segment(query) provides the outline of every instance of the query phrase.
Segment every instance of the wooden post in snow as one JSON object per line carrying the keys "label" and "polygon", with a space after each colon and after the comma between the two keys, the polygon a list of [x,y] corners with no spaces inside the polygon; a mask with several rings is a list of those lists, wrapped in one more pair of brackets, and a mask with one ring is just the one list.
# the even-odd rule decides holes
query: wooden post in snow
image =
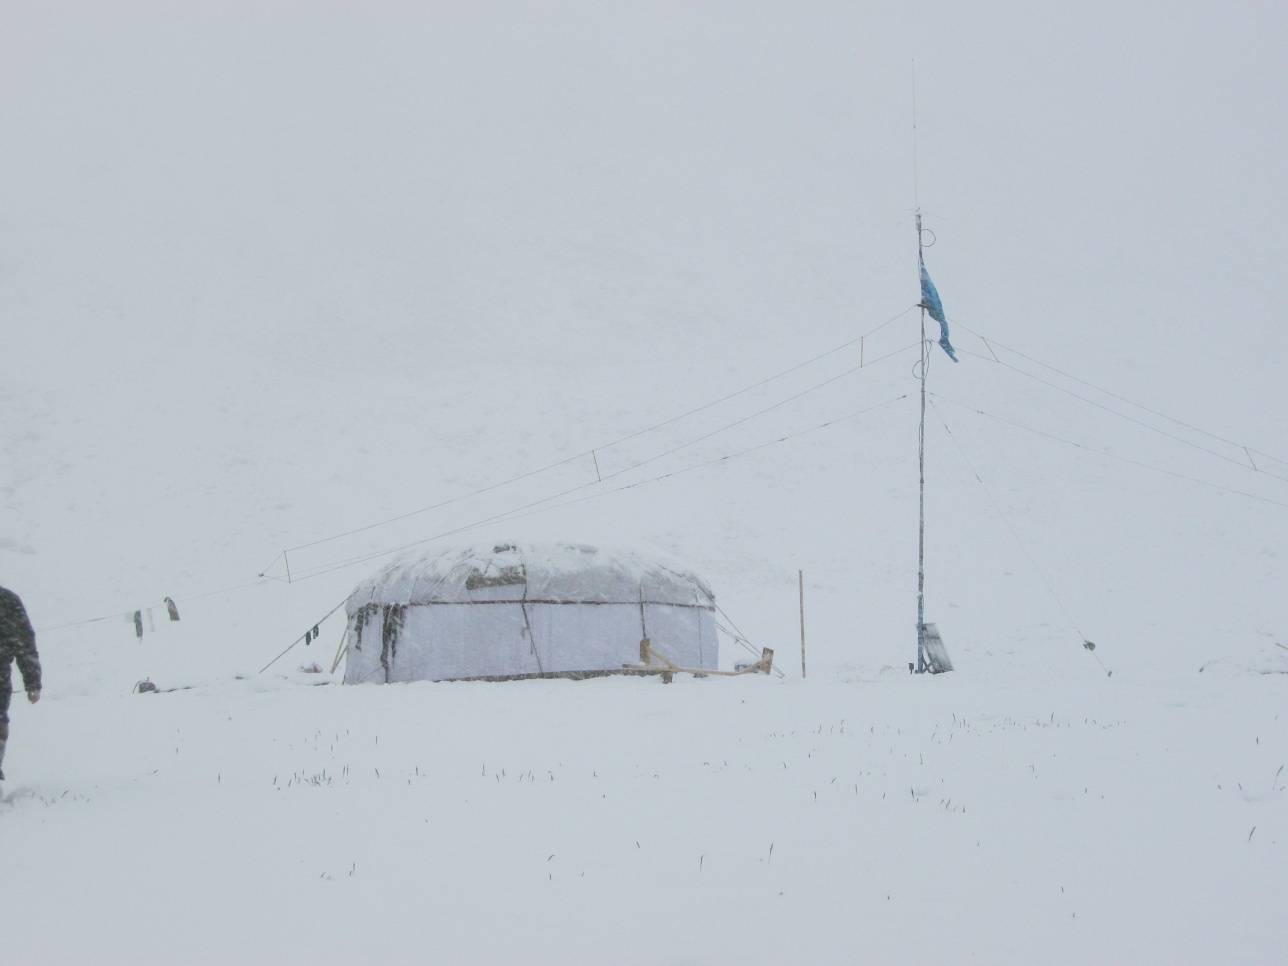
{"label": "wooden post in snow", "polygon": [[798,577],[800,612],[801,659],[802,675],[803,680],[806,676],[806,656],[805,633],[804,604],[803,579],[803,571],[798,571]]}

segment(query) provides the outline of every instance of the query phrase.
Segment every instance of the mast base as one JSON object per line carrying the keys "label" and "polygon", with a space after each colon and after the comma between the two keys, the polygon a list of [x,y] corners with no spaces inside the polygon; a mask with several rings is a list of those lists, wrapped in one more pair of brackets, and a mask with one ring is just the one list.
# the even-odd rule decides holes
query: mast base
{"label": "mast base", "polygon": [[954,667],[949,657],[944,643],[934,623],[923,623],[920,629],[921,652],[918,659],[921,666],[916,673],[925,673],[936,674],[954,671]]}

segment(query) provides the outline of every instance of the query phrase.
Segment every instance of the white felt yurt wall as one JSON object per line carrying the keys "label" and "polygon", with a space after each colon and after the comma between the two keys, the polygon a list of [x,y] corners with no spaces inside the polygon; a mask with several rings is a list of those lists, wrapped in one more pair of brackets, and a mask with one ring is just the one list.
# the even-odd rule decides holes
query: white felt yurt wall
{"label": "white felt yurt wall", "polygon": [[678,666],[713,669],[718,663],[714,597],[708,586],[684,567],[631,551],[610,551],[570,544],[529,545],[524,544],[437,551],[398,560],[358,586],[348,600],[347,658],[344,683],[462,679],[614,671],[639,660],[639,640],[648,637],[654,650]]}

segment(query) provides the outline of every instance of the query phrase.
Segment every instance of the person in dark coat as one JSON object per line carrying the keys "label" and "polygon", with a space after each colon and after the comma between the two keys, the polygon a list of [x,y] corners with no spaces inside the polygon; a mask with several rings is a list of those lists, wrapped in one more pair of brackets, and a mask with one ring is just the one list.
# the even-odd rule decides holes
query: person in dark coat
{"label": "person in dark coat", "polygon": [[4,778],[2,767],[9,731],[8,711],[12,694],[12,680],[11,665],[15,660],[21,673],[24,689],[31,704],[39,701],[41,690],[41,668],[35,642],[35,634],[20,598],[8,589],[0,587],[0,781]]}

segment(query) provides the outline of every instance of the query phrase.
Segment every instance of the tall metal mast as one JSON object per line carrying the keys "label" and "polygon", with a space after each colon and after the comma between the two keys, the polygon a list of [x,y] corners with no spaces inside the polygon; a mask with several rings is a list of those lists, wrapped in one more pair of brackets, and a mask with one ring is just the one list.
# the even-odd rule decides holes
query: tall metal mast
{"label": "tall metal mast", "polygon": [[[919,372],[920,384],[919,461],[919,536],[918,559],[917,626],[917,673],[923,673],[927,670],[925,656],[924,593],[925,525],[925,425],[926,403],[927,345],[925,328],[926,308],[923,300],[921,304],[920,321],[921,331]],[[918,248],[919,289],[921,284],[920,275],[923,267],[921,214],[919,206],[916,211],[916,224]]]}
{"label": "tall metal mast", "polygon": [[[925,236],[919,199],[917,143],[916,65],[913,61],[913,175],[915,222],[917,241],[920,300],[920,418],[918,435],[919,465],[919,526],[917,614],[917,673],[937,673],[954,670],[935,625],[927,625],[924,618],[925,554],[925,470],[926,386],[930,352],[926,334],[926,318],[928,313],[941,327],[939,344],[953,362],[959,361],[949,339],[947,321],[939,295],[925,268],[924,261]],[[931,247],[936,242],[931,230]]]}
{"label": "tall metal mast", "polygon": [[[926,398],[927,348],[925,332],[926,306],[922,298],[920,308],[920,357],[919,368],[920,390],[919,457],[919,528],[917,618],[917,673],[924,673],[926,669],[924,638],[924,563],[925,541],[925,422]],[[918,291],[922,291],[921,275],[924,270],[923,249],[923,237],[919,196],[916,59],[912,63],[912,131],[914,204],[918,252]]]}

